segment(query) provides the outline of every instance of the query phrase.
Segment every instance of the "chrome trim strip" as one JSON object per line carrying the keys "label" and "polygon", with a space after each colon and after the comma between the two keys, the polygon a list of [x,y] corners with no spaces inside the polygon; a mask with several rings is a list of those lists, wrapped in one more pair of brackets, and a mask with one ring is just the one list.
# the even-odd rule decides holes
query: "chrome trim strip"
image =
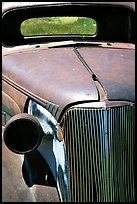
{"label": "chrome trim strip", "polygon": [[80,104],[74,106],[71,108],[100,108],[104,109],[114,107],[125,106],[129,106],[127,105],[132,106],[136,105],[135,104],[135,103],[128,101],[103,101],[99,102],[92,102]]}

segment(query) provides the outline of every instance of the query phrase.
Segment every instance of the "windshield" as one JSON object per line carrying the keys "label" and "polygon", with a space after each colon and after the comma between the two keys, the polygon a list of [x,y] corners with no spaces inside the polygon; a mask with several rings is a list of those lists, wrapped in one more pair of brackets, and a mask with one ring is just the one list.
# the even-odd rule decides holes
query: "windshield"
{"label": "windshield", "polygon": [[57,16],[55,17],[51,17],[37,18],[33,18],[25,20],[21,25],[21,32],[23,36],[45,35],[54,35],[59,34],[57,35],[70,34],[89,35],[95,35],[97,31],[97,25],[95,20],[91,18],[85,17],[71,16],[73,17],[67,16]]}
{"label": "windshield", "polygon": [[89,4],[85,3],[73,4],[69,4],[61,3],[57,5],[56,4],[52,5],[47,4],[39,6],[32,6],[28,7],[22,6],[14,9],[10,9],[3,14],[2,19],[2,42],[4,46],[12,46],[32,44],[44,43],[73,40],[74,41],[94,41],[116,42],[133,43],[135,40],[135,16],[134,11],[122,6]]}

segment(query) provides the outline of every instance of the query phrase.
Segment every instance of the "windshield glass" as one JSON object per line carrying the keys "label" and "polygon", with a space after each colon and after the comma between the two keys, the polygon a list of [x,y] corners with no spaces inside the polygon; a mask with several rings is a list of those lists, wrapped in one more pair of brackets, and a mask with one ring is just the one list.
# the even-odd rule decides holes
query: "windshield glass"
{"label": "windshield glass", "polygon": [[52,17],[34,18],[28,19],[22,22],[21,27],[21,31],[22,35],[26,36],[43,35],[57,35],[70,34],[95,35],[97,31],[97,25],[95,20],[91,18],[85,17],[79,17],[61,16],[55,16],[57,17]]}

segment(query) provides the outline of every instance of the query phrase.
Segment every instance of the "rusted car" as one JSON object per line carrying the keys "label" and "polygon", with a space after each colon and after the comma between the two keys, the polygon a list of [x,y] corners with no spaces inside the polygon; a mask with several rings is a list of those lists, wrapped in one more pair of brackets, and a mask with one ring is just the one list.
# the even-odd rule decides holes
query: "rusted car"
{"label": "rusted car", "polygon": [[[2,182],[3,201],[38,201],[83,202],[87,201],[94,202],[108,202],[135,201],[134,171],[135,161],[135,41],[135,2],[9,2],[2,4],[2,123],[3,127]],[[39,33],[39,29],[33,33],[28,33],[35,25],[39,25],[43,17],[44,29],[48,30],[50,24],[54,30],[56,25],[61,25],[59,32]],[[27,20],[30,24],[26,33],[22,27]],[[83,21],[80,29],[77,23]],[[70,27],[66,33],[66,25]],[[49,193],[53,194],[50,198]],[[71,31],[72,27],[76,29]]]}

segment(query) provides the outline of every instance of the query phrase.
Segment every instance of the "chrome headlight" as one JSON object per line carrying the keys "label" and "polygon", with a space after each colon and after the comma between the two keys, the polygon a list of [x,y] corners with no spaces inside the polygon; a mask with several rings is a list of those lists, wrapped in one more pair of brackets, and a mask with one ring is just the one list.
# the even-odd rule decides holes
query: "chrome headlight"
{"label": "chrome headlight", "polygon": [[68,201],[68,191],[69,193],[68,186],[68,176],[66,155],[65,148],[62,131],[61,128],[56,120],[51,114],[50,112],[45,109],[45,108],[38,104],[34,101],[30,100],[28,108],[28,113],[34,116],[40,123],[42,128],[45,135],[43,135],[42,141],[39,147],[37,148],[40,153],[47,162],[52,172],[57,183],[57,187],[60,197],[61,201]]}

